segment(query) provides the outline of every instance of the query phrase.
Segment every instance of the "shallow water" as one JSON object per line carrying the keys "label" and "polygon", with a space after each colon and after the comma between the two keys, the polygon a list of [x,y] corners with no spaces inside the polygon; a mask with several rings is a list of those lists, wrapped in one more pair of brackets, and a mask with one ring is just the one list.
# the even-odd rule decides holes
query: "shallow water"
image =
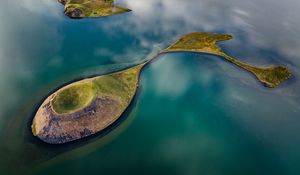
{"label": "shallow water", "polygon": [[[119,0],[118,3],[133,10],[129,13],[109,17],[94,19],[72,20],[64,16],[62,5],[53,0],[34,1],[30,0],[1,1],[0,12],[0,166],[1,174],[54,174],[62,173],[83,174],[210,174],[300,174],[300,133],[300,71],[300,2],[296,0],[279,1],[263,0],[242,1],[234,0],[190,0],[186,1],[174,0]],[[257,65],[287,65],[295,75],[275,89],[269,89],[263,86],[250,74],[215,56],[191,53],[175,53],[162,55],[146,67],[141,74],[141,86],[134,102],[118,122],[103,132],[81,141],[59,146],[48,145],[31,136],[30,125],[34,112],[47,95],[66,83],[94,75],[114,71],[141,61],[170,44],[180,36],[191,31],[202,31],[234,34],[235,38],[220,45],[226,53],[243,61]]]}

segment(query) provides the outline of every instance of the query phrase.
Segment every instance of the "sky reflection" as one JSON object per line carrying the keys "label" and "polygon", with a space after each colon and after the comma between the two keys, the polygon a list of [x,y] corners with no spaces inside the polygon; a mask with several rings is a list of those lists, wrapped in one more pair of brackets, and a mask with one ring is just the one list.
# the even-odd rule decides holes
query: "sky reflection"
{"label": "sky reflection", "polygon": [[[0,11],[0,98],[0,139],[4,141],[2,147],[13,152],[28,143],[20,130],[28,127],[21,123],[31,117],[21,111],[32,111],[41,97],[67,81],[72,81],[67,77],[79,78],[87,76],[85,71],[106,65],[126,63],[137,63],[164,48],[183,34],[194,31],[216,32],[233,34],[235,39],[220,44],[226,53],[251,64],[267,66],[274,64],[288,65],[295,76],[275,89],[266,89],[249,74],[214,56],[187,53],[164,55],[146,67],[142,75],[141,90],[139,98],[141,107],[137,108],[136,120],[120,142],[133,149],[130,138],[134,137],[141,138],[137,142],[142,142],[145,134],[151,133],[154,127],[169,127],[170,135],[160,131],[152,140],[158,142],[157,147],[164,161],[178,163],[182,158],[187,160],[191,150],[199,148],[197,154],[191,156],[191,174],[197,173],[197,163],[212,155],[206,149],[220,150],[226,160],[236,149],[250,156],[245,145],[249,144],[259,151],[252,152],[259,154],[267,149],[286,174],[297,174],[300,151],[297,146],[300,142],[300,87],[300,53],[300,0],[279,1],[263,0],[242,1],[238,0],[120,0],[116,2],[134,11],[128,13],[105,18],[93,19],[72,20],[63,15],[63,6],[54,0],[15,0],[1,2]],[[196,130],[195,135],[191,135],[194,131],[178,134],[175,125]],[[16,133],[7,131],[11,127],[18,129]],[[6,140],[4,136],[14,136],[12,140]],[[182,119],[176,124],[176,117]],[[9,125],[17,120],[17,125]],[[243,159],[235,155],[238,161]],[[227,144],[227,139],[234,142]],[[204,142],[196,139],[202,137]],[[142,133],[136,137],[135,133]],[[196,157],[203,154],[203,158]],[[111,161],[116,160],[112,156]]]}

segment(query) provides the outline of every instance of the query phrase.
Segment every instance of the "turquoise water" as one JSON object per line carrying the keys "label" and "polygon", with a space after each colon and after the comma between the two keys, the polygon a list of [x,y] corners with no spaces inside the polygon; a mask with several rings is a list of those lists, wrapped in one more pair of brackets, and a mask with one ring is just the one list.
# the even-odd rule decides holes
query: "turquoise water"
{"label": "turquoise water", "polygon": [[[270,0],[254,0],[245,2],[234,0],[225,1],[219,0],[190,0],[186,1],[174,0],[119,0],[118,3],[133,10],[132,12],[116,16],[94,19],[72,20],[62,14],[63,7],[54,0],[35,1],[31,0],[1,1],[0,13],[0,174],[121,174],[205,174],[209,175],[238,174],[279,174],[295,175],[300,174],[300,90],[299,73],[300,63],[300,3],[296,0],[274,2]],[[268,66],[274,64],[287,65],[295,75],[276,89],[265,88],[250,74],[215,56],[191,53],[176,53],[162,55],[145,67],[141,75],[140,87],[134,102],[122,117],[111,127],[99,134],[77,142],[58,146],[48,145],[33,137],[30,131],[30,125],[34,112],[47,95],[68,82],[121,69],[141,61],[162,49],[184,34],[193,31],[202,31],[234,34],[235,38],[220,45],[226,53],[251,64]]]}

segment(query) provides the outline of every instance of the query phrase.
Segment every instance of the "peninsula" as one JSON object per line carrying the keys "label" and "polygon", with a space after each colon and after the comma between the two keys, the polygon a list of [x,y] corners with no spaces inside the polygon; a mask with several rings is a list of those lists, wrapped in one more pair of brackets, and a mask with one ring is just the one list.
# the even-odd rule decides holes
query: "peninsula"
{"label": "peninsula", "polygon": [[190,33],[182,37],[171,46],[162,51],[162,53],[175,52],[194,52],[211,54],[223,57],[230,62],[250,72],[256,76],[258,80],[268,87],[273,88],[277,86],[282,82],[290,78],[292,74],[286,66],[274,66],[266,67],[254,66],[240,61],[233,58],[229,56],[220,50],[222,49],[215,44],[218,42],[232,39],[234,36],[227,34],[217,34],[201,32],[197,32],[193,33]]}
{"label": "peninsula", "polygon": [[31,126],[33,134],[45,142],[52,144],[60,144],[80,139],[101,131],[109,126],[119,118],[129,106],[137,90],[139,81],[139,76],[143,67],[149,63],[153,59],[158,57],[160,53],[179,52],[193,52],[206,53],[220,56],[234,64],[252,73],[263,83],[268,87],[273,88],[285,80],[291,77],[292,73],[284,66],[258,67],[244,63],[233,58],[222,52],[220,48],[215,44],[218,42],[228,40],[233,36],[226,34],[215,34],[198,32],[188,34],[182,37],[169,47],[162,51],[151,59],[147,60],[142,63],[118,72],[95,77],[93,78],[81,80],[63,87],[49,96],[42,104],[36,113]]}

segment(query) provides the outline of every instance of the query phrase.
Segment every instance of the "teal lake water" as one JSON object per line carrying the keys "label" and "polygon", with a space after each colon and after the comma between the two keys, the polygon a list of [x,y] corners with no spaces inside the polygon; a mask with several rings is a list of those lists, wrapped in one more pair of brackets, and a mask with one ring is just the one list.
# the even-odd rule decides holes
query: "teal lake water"
{"label": "teal lake water", "polygon": [[[0,3],[0,165],[0,175],[19,174],[50,175],[63,174],[167,174],[190,175],[238,175],[243,174],[300,175],[300,0],[279,1],[263,0],[240,1],[236,0],[225,1],[221,0],[118,0],[117,4],[130,8],[132,12],[104,18],[73,20],[63,16],[63,6],[54,0],[35,1],[31,0],[5,0]],[[30,127],[33,116],[42,101],[53,91],[69,82],[122,69],[140,62],[150,57],[173,42],[182,35],[193,31],[199,31],[234,34],[234,39],[219,44],[223,50],[231,56],[251,64],[264,66],[273,65],[287,65],[293,73],[293,77],[274,89],[265,88],[250,74],[216,56],[192,53],[175,53],[162,55],[144,68],[140,78],[140,87],[134,101],[122,117],[115,124],[99,134],[76,142],[57,146],[44,143],[32,136]]]}

